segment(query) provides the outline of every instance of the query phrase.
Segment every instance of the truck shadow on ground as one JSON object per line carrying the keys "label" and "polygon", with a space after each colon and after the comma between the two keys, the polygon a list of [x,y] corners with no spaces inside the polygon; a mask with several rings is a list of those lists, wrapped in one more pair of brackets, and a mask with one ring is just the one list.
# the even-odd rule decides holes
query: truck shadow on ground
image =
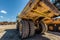
{"label": "truck shadow on ground", "polygon": [[[6,32],[0,40],[21,40],[17,31],[15,30],[17,29],[9,29],[5,30]],[[51,40],[47,38],[42,36],[41,34],[38,35],[36,35],[32,37],[25,39],[21,39],[24,40]]]}
{"label": "truck shadow on ground", "polygon": [[49,31],[48,33],[50,33],[55,35],[60,36],[60,32],[53,32]]}

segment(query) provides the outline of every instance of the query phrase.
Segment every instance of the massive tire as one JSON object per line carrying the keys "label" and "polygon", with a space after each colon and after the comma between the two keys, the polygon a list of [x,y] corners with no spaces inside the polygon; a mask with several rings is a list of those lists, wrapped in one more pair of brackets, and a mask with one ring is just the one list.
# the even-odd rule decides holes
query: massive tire
{"label": "massive tire", "polygon": [[19,23],[16,23],[17,28],[16,26],[18,32],[19,30]]}
{"label": "massive tire", "polygon": [[17,19],[16,28],[18,32],[19,30],[19,23]]}
{"label": "massive tire", "polygon": [[28,21],[29,23],[29,36],[33,36],[35,33],[35,27],[33,21]]}
{"label": "massive tire", "polygon": [[20,23],[19,30],[20,36],[22,39],[28,37],[29,33],[29,25],[27,21],[23,20],[21,20]]}
{"label": "massive tire", "polygon": [[44,33],[48,31],[47,25],[43,22],[41,21],[39,22],[40,32],[43,33]]}

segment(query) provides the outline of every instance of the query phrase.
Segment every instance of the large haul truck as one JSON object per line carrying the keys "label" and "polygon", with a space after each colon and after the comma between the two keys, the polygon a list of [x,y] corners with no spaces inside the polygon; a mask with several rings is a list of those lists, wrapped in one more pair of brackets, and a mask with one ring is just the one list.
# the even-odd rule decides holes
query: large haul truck
{"label": "large haul truck", "polygon": [[[22,38],[24,38],[32,36],[36,33],[34,32],[43,33],[44,33],[48,31],[48,27],[44,22],[44,18],[45,20],[48,19],[48,18],[51,19],[60,15],[59,10],[49,1],[51,0],[30,0],[26,6],[23,10],[17,17],[17,30],[19,31],[21,39]],[[45,19],[45,18],[46,18],[47,19]]]}

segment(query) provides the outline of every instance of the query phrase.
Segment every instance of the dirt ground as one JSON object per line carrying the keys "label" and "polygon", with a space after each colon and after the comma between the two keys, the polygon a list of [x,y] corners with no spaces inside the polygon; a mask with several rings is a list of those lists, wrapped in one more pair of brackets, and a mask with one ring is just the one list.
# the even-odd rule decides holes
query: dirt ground
{"label": "dirt ground", "polygon": [[[21,40],[17,31],[16,30],[16,25],[0,25],[0,40]],[[25,39],[21,39],[24,40],[60,40],[60,33],[56,32],[47,32],[49,33],[45,33],[45,35],[38,34],[40,35],[36,34],[35,36]]]}

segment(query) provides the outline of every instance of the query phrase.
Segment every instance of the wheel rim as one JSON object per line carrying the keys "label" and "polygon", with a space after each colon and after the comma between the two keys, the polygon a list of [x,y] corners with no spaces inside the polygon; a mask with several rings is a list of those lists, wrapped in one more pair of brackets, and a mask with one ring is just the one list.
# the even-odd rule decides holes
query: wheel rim
{"label": "wheel rim", "polygon": [[38,23],[41,25],[42,26],[40,26],[42,30],[41,33],[47,32],[48,28],[47,30],[47,25],[42,22]]}

